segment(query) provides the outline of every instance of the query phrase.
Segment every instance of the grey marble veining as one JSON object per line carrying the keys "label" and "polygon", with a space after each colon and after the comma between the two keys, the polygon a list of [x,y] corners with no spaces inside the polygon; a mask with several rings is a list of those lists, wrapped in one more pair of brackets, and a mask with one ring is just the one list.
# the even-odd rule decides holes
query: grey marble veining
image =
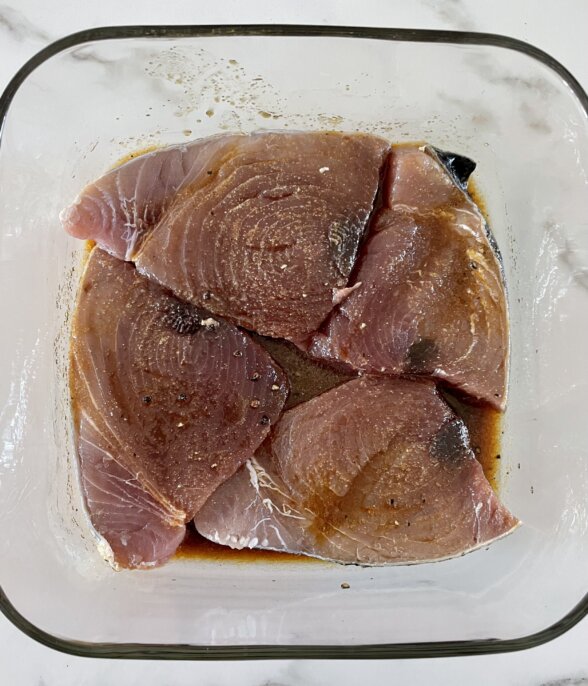
{"label": "grey marble veining", "polygon": [[500,123],[494,112],[479,99],[475,99],[464,97],[456,97],[450,96],[442,91],[438,91],[437,96],[441,101],[445,102],[466,114],[471,120],[478,130],[484,130],[486,135],[491,132],[497,134],[500,132]]}
{"label": "grey marble veining", "polygon": [[116,63],[116,60],[107,58],[100,55],[97,50],[90,48],[87,46],[80,46],[69,53],[70,57],[73,59],[84,62],[88,61],[107,66]]}
{"label": "grey marble veining", "polygon": [[463,3],[462,0],[424,0],[424,2],[437,16],[441,21],[457,29],[468,31],[476,30],[476,23],[473,16]]}
{"label": "grey marble veining", "polygon": [[504,86],[514,90],[519,90],[523,89],[538,95],[547,100],[557,92],[554,87],[548,80],[541,76],[526,77],[509,73],[501,66],[492,62],[486,55],[472,55],[470,59],[470,63],[472,70],[485,80],[491,84]]}
{"label": "grey marble veining", "polygon": [[580,252],[570,239],[566,239],[563,247],[559,253],[559,261],[570,271],[572,279],[579,285],[588,290],[588,267],[586,263],[582,258]]}
{"label": "grey marble veining", "polygon": [[546,681],[536,685],[538,686],[582,686],[588,683],[588,676],[577,676],[575,677],[566,677],[558,679]]}
{"label": "grey marble veining", "polygon": [[0,5],[0,34],[4,33],[17,41],[22,41],[31,40],[45,42],[49,42],[54,39],[51,35],[28,19],[24,14],[13,6],[7,5]]}

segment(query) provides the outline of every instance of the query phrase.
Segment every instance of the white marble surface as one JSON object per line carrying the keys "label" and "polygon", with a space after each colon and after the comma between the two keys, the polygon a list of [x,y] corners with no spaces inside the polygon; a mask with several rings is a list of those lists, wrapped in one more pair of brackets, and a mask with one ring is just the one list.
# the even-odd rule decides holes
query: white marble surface
{"label": "white marble surface", "polygon": [[[324,0],[312,3],[308,0],[222,0],[205,4],[196,0],[173,0],[169,3],[153,0],[103,0],[91,3],[86,0],[9,0],[8,4],[0,4],[0,90],[24,61],[50,41],[80,29],[101,25],[177,23],[318,23],[477,30],[507,34],[529,41],[561,60],[588,90],[588,65],[585,49],[588,9],[587,0],[564,0],[541,5],[535,0],[413,0]],[[588,618],[559,639],[538,648],[515,654],[477,657],[396,661],[333,661],[329,662],[287,661],[235,663],[189,663],[116,661],[76,658],[51,651],[25,637],[0,614],[0,686],[70,686],[117,684],[166,685],[174,686],[195,685],[285,686],[368,683],[429,684],[523,685],[544,686],[588,684]]]}

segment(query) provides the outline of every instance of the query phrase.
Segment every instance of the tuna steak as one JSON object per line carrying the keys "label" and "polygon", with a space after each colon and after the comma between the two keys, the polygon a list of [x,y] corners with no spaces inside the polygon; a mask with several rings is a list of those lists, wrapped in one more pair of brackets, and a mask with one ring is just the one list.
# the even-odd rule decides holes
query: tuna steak
{"label": "tuna steak", "polygon": [[324,331],[316,336],[310,350],[314,355],[346,363],[355,369],[371,373],[423,375],[438,379],[478,400],[502,410],[505,404],[508,339],[506,301],[500,265],[489,241],[483,216],[460,183],[471,169],[454,162],[465,159],[436,152],[431,148],[399,147],[390,156],[387,182],[384,191],[384,209],[379,212],[350,284],[355,289],[333,313]]}
{"label": "tuna steak", "polygon": [[[165,149],[128,163],[88,186],[74,205],[62,214],[64,228],[77,237],[92,238],[113,254],[134,260],[140,271],[171,290],[181,298],[264,335],[301,341],[317,330],[346,286],[379,184],[379,174],[390,144],[373,136],[330,133],[265,133],[242,136],[217,137],[180,148]],[[188,179],[182,181],[182,168]]]}
{"label": "tuna steak", "polygon": [[510,532],[519,523],[498,501],[471,450],[465,426],[438,395],[432,382],[365,377],[352,380],[284,413],[268,439],[252,459],[216,491],[194,519],[197,530],[210,540],[236,548],[259,547],[305,554],[344,563],[377,564],[420,562],[448,558],[477,548]]}
{"label": "tuna steak", "polygon": [[114,256],[127,260],[133,260],[146,236],[161,219],[181,188],[191,187],[195,189],[207,182],[206,170],[222,158],[223,152],[233,144],[237,135],[220,135],[197,141],[189,145],[178,145],[142,155],[109,172],[85,188],[73,204],[62,212],[61,217],[64,228],[76,238],[93,240],[102,248]]}
{"label": "tuna steak", "polygon": [[72,356],[72,395],[76,400],[78,417],[84,417],[101,437],[100,449],[112,458],[177,520],[190,520],[212,492],[254,453],[279,415],[287,394],[286,378],[267,353],[237,328],[177,299],[137,273],[134,267],[95,248],[90,257],[83,277],[73,331]]}
{"label": "tuna steak", "polygon": [[105,553],[116,568],[147,568],[163,564],[174,554],[184,537],[186,528],[183,519],[173,512],[168,510],[143,489],[137,478],[111,456],[116,453],[116,448],[96,430],[87,416],[83,414],[80,419],[78,447],[83,490],[88,511],[94,528],[108,542],[109,550]]}

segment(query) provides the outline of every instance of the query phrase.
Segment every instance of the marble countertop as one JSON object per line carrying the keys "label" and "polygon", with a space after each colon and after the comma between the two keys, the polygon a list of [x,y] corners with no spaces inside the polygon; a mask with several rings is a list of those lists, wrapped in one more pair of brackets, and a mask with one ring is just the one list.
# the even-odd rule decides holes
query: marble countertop
{"label": "marble countertop", "polygon": [[[496,0],[484,3],[479,0],[366,0],[324,0],[314,3],[297,0],[219,0],[205,5],[194,0],[175,0],[170,4],[149,0],[103,0],[94,4],[83,0],[10,0],[0,5],[0,91],[15,72],[34,53],[52,41],[82,28],[116,24],[301,23],[455,29],[501,33],[531,42],[559,59],[588,90],[588,63],[584,49],[588,24],[588,4],[582,0],[567,0],[539,5],[535,0]],[[0,683],[12,686],[67,686],[115,684],[168,685],[173,686],[193,685],[286,686],[366,683],[435,684],[519,685],[546,686],[588,684],[588,617],[561,637],[541,647],[518,653],[476,657],[389,661],[286,661],[233,663],[143,662],[83,659],[57,653],[29,639],[0,614]]]}

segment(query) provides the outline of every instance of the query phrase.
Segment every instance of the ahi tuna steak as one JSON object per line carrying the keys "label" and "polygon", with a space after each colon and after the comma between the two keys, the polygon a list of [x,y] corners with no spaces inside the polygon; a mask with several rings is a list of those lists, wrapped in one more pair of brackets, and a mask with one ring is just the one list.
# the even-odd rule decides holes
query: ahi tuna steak
{"label": "ahi tuna steak", "polygon": [[[110,458],[158,502],[171,521],[190,520],[213,491],[252,455],[278,417],[287,395],[286,377],[263,349],[231,324],[211,317],[209,313],[182,302],[136,272],[135,268],[95,247],[90,257],[83,277],[73,331],[72,354],[72,389],[75,400],[83,479],[86,464],[103,471]],[[82,419],[100,439],[99,443],[90,439],[81,430]],[[98,530],[109,525],[101,521]]]}
{"label": "ahi tuna steak", "polygon": [[363,134],[265,132],[244,136],[227,135],[153,153],[121,166],[87,187],[75,204],[62,214],[64,228],[77,237],[90,238],[114,255],[134,260],[139,270],[183,299],[263,335],[303,342],[315,331],[344,292],[378,187],[380,171],[390,144],[381,139]]}
{"label": "ahi tuna steak", "polygon": [[199,140],[189,145],[178,145],[141,155],[112,170],[85,188],[76,201],[62,212],[61,217],[64,228],[76,238],[94,240],[98,245],[111,254],[124,260],[133,260],[146,237],[162,218],[179,191],[187,187],[195,189],[209,180],[205,170],[222,158],[223,152],[233,144],[237,136],[227,134]]}
{"label": "ahi tuna steak", "polygon": [[519,523],[498,501],[471,450],[465,426],[438,395],[432,382],[365,377],[352,380],[284,413],[268,439],[253,458],[216,491],[194,519],[198,532],[211,540],[234,548],[259,547],[315,556],[344,563],[377,564],[416,562],[448,558],[482,546],[510,532]]}
{"label": "ahi tuna steak", "polygon": [[94,427],[84,411],[80,417],[78,447],[82,484],[86,504],[93,526],[109,545],[109,551],[103,551],[116,568],[147,568],[163,564],[175,553],[185,534],[184,518],[165,507],[144,490],[137,478],[112,456],[119,454],[116,447]]}
{"label": "ahi tuna steak", "polygon": [[377,216],[350,283],[351,293],[334,312],[323,332],[316,335],[310,350],[313,354],[373,374],[422,375],[438,379],[478,400],[486,402],[499,409],[504,409],[507,365],[508,337],[506,302],[500,265],[489,241],[483,216],[462,185],[474,165],[467,160],[428,148],[395,147],[389,158],[387,180],[383,193],[384,207]]}

